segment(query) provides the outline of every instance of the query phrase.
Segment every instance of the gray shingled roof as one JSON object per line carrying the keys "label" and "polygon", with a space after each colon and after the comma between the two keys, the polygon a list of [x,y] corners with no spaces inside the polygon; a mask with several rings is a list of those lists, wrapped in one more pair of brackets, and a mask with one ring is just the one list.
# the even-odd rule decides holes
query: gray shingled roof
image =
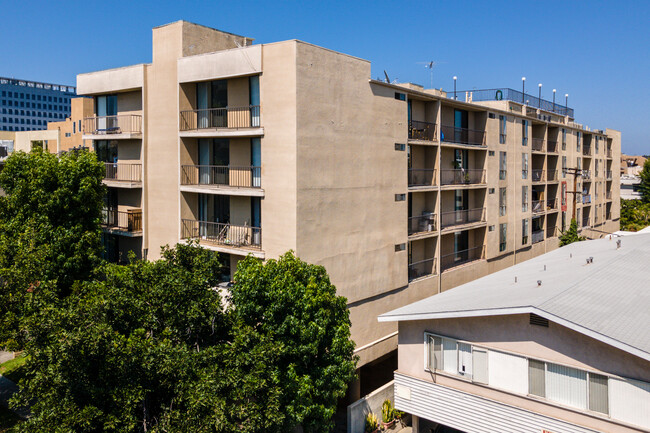
{"label": "gray shingled roof", "polygon": [[[639,234],[620,238],[603,239],[574,243],[420,301],[386,313],[378,317],[380,321],[397,321],[528,313],[534,313],[650,361],[650,234]],[[617,250],[616,239],[621,239],[622,246]],[[587,264],[587,257],[593,257],[593,263]]]}

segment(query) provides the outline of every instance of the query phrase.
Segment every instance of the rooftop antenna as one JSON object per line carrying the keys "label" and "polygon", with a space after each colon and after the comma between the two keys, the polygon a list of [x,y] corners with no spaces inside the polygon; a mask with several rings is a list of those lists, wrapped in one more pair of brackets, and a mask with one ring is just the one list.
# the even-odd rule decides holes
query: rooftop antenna
{"label": "rooftop antenna", "polygon": [[390,84],[391,82],[391,81],[386,71],[384,69],[385,81],[385,82]]}
{"label": "rooftop antenna", "polygon": [[447,62],[427,61],[429,62],[417,62],[417,64],[421,64],[430,71],[430,88],[433,88],[433,70],[437,65],[442,64]]}

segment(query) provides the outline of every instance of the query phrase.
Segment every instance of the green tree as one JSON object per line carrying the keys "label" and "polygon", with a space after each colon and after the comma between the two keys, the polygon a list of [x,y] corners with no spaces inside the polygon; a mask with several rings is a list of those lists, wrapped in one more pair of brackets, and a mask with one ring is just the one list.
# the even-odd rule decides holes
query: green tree
{"label": "green tree", "polygon": [[0,277],[4,283],[0,287],[0,342],[16,347],[24,344],[25,333],[21,329],[21,320],[39,309],[45,304],[58,301],[69,294],[75,281],[87,279],[100,260],[101,248],[101,210],[105,191],[102,181],[104,169],[93,154],[88,152],[72,152],[60,156],[54,155],[37,148],[30,153],[16,152],[9,157],[0,176],[0,186],[6,194],[0,197]]}
{"label": "green tree", "polygon": [[639,191],[641,195],[641,200],[646,204],[650,203],[650,159],[646,159],[643,168],[639,174],[641,181],[639,187]]}
{"label": "green tree", "polygon": [[650,225],[650,203],[645,203],[640,200],[629,200],[621,199],[620,222],[621,230],[632,231],[638,231]]}
{"label": "green tree", "polygon": [[559,238],[560,242],[560,247],[576,242],[583,241],[587,239],[578,234],[577,223],[575,219],[571,219],[570,226],[568,230],[561,234]]}

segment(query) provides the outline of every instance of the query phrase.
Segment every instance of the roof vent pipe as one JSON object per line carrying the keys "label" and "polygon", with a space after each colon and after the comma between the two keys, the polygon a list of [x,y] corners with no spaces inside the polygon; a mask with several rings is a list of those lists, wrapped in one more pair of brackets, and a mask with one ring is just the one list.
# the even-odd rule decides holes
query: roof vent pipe
{"label": "roof vent pipe", "polygon": [[537,280],[537,283],[538,287],[541,286],[542,282],[542,280]]}
{"label": "roof vent pipe", "polygon": [[514,277],[514,282],[517,283],[517,276]]}
{"label": "roof vent pipe", "polygon": [[570,258],[572,258],[572,253],[570,253]]}
{"label": "roof vent pipe", "polygon": [[546,271],[546,265],[544,265],[544,271]]}
{"label": "roof vent pipe", "polygon": [[622,245],[621,239],[618,239],[616,243],[617,247],[617,249],[621,248],[621,243]]}

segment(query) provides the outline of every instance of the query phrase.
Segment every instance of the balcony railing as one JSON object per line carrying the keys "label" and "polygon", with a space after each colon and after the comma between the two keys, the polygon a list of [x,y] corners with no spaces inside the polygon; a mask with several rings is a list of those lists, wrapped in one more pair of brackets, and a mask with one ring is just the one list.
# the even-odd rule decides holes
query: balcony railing
{"label": "balcony railing", "polygon": [[611,200],[612,198],[612,192],[610,191],[606,191],[606,198],[607,200]]}
{"label": "balcony railing", "polygon": [[583,147],[583,155],[588,156],[592,155],[591,154],[591,146],[585,144]]}
{"label": "balcony railing", "polygon": [[482,245],[475,247],[471,248],[444,255],[441,258],[441,271],[447,270],[473,261],[484,259],[484,255],[485,247]]}
{"label": "balcony railing", "polygon": [[540,182],[544,181],[544,175],[545,171],[541,169],[533,169],[532,172],[532,181],[535,182]]}
{"label": "balcony railing", "polygon": [[431,258],[416,262],[408,265],[408,269],[409,281],[410,281],[427,276],[436,274],[436,258]]}
{"label": "balcony railing", "polygon": [[613,172],[611,171],[606,171],[605,173],[607,181],[608,180],[612,180],[613,174]]}
{"label": "balcony railing", "polygon": [[548,170],[547,173],[547,181],[551,182],[553,181],[557,181],[558,179],[558,174],[557,170]]}
{"label": "balcony railing", "polygon": [[129,133],[133,134],[142,132],[142,115],[124,114],[126,115],[98,116],[83,118],[83,131],[85,134],[100,135],[105,135]]}
{"label": "balcony railing", "polygon": [[586,180],[590,180],[592,175],[591,170],[581,170],[581,177]]}
{"label": "balcony railing", "polygon": [[142,231],[142,211],[139,209],[135,209],[124,211],[119,211],[116,209],[110,209],[104,208],[102,211],[102,224],[105,228],[130,232],[138,232]]}
{"label": "balcony railing", "polygon": [[447,170],[441,170],[441,185],[460,185],[481,184],[485,184],[485,170],[479,169],[451,169]]}
{"label": "balcony railing", "polygon": [[183,219],[182,222],[182,239],[196,239],[218,245],[237,247],[242,247],[252,249],[261,249],[261,228],[255,227],[234,225],[227,223],[220,223]]}
{"label": "balcony railing", "polygon": [[546,210],[548,211],[553,210],[558,210],[557,199],[547,199],[546,202]]}
{"label": "balcony railing", "polygon": [[591,195],[589,194],[587,194],[582,196],[582,203],[585,204],[590,204],[591,202]]}
{"label": "balcony railing", "polygon": [[612,149],[608,149],[607,148],[606,153],[607,158],[612,158]]}
{"label": "balcony railing", "polygon": [[447,98],[468,101],[475,101],[508,100],[528,105],[535,108],[539,108],[543,110],[557,113],[564,116],[574,117],[574,110],[551,101],[544,100],[530,94],[526,94],[516,90],[508,88],[497,88],[493,89],[485,89],[465,91],[446,91]]}
{"label": "balcony railing", "polygon": [[436,231],[436,214],[429,212],[423,212],[423,215],[408,218],[408,235],[413,235],[433,232]]}
{"label": "balcony railing", "polygon": [[548,140],[547,143],[547,152],[552,153],[557,153],[558,151],[558,145],[557,141],[552,140]]}
{"label": "balcony railing", "polygon": [[234,166],[191,165],[182,165],[181,185],[219,185],[236,187],[261,188],[261,167],[247,166],[238,167]]}
{"label": "balcony railing", "polygon": [[582,222],[582,226],[580,227],[589,227],[590,225],[590,218],[588,217],[583,217]]}
{"label": "balcony railing", "polygon": [[532,243],[534,244],[540,242],[544,240],[544,230],[539,230],[537,231],[532,231]]}
{"label": "balcony railing", "polygon": [[460,210],[445,212],[441,213],[441,227],[443,228],[460,225],[478,222],[483,222],[485,219],[485,208],[475,208],[477,209]]}
{"label": "balcony railing", "polygon": [[463,128],[458,128],[451,126],[442,125],[441,128],[441,141],[450,143],[454,143],[478,146],[484,146],[484,131],[474,130]]}
{"label": "balcony railing", "polygon": [[536,151],[543,152],[544,150],[544,139],[542,138],[532,138],[531,150]]}
{"label": "balcony railing", "polygon": [[413,120],[409,122],[408,139],[430,141],[434,141],[437,139],[436,134],[436,124],[434,123],[419,121],[415,121]]}
{"label": "balcony railing", "polygon": [[142,181],[142,164],[120,163],[105,163],[105,179],[115,181],[140,182]]}
{"label": "balcony railing", "polygon": [[436,180],[435,169],[408,169],[408,187],[427,186],[432,186],[436,185]]}
{"label": "balcony railing", "polygon": [[188,110],[180,111],[180,130],[184,131],[201,129],[220,128],[238,129],[241,128],[255,128],[260,127],[260,105],[250,105],[252,106]]}
{"label": "balcony railing", "polygon": [[535,213],[541,213],[545,212],[546,209],[545,204],[546,206],[545,200],[533,200],[532,203],[532,212]]}

